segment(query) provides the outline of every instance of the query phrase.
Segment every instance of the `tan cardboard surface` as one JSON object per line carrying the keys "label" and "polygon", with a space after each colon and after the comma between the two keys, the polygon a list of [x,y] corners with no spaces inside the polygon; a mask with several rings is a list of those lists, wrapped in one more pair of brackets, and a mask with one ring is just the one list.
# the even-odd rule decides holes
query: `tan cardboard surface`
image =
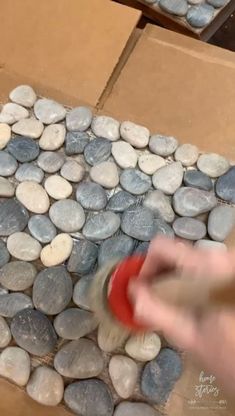
{"label": "tan cardboard surface", "polygon": [[215,47],[149,24],[140,38],[105,103],[101,112],[112,113],[121,120],[128,119],[148,127],[152,133],[156,132],[176,136],[182,142],[196,143],[202,151],[212,151],[227,155],[231,159],[235,161],[235,53]]}

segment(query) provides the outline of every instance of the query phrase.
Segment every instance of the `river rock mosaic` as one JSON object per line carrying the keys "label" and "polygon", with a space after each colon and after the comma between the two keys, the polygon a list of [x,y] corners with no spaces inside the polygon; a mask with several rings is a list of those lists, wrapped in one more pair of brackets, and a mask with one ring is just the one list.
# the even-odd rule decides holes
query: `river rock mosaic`
{"label": "river rock mosaic", "polygon": [[[196,147],[189,144],[181,145],[175,137],[160,135],[130,121],[120,122],[110,117],[93,115],[89,108],[79,107],[70,110],[50,99],[38,98],[31,86],[19,86],[9,93],[9,102],[2,106],[0,116],[0,375],[25,389],[31,398],[45,405],[55,406],[62,403],[80,416],[146,415],[159,416],[181,374],[183,366],[181,354],[164,341],[155,333],[133,335],[120,346],[120,340],[110,338],[92,312],[88,297],[89,287],[97,268],[113,258],[122,258],[133,253],[146,253],[150,241],[157,235],[176,236],[205,249],[227,250],[224,242],[235,224],[234,196],[235,192],[234,167],[222,156],[214,154],[201,155]],[[171,2],[160,0],[160,6],[180,15],[186,14],[189,6],[185,0]],[[221,7],[221,3],[210,1],[210,7]]]}

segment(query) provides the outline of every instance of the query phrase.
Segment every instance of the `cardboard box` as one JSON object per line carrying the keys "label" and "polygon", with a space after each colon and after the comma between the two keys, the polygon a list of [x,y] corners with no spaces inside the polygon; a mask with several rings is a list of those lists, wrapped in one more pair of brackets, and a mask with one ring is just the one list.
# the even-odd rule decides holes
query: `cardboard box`
{"label": "cardboard box", "polygon": [[[175,135],[183,142],[196,143],[201,150],[221,152],[235,161],[235,146],[234,142],[235,120],[234,116],[235,104],[235,56],[231,53],[149,25],[144,32],[133,31],[140,16],[139,12],[106,0],[44,0],[39,3],[35,0],[13,0],[0,4],[3,18],[0,27],[1,46],[0,57],[0,101],[5,102],[11,89],[22,83],[30,83],[39,94],[53,98],[67,105],[89,104],[95,112],[110,114],[121,120],[128,119],[147,126],[151,131]],[[70,412],[62,407],[50,408],[35,403],[22,390],[0,378],[0,416],[70,416]],[[195,416],[187,404],[192,397],[201,370],[187,357],[183,376],[176,386],[165,408],[165,413],[169,416]],[[227,410],[200,409],[200,416],[233,416],[235,407],[229,402]],[[229,239],[234,245],[234,235]]]}

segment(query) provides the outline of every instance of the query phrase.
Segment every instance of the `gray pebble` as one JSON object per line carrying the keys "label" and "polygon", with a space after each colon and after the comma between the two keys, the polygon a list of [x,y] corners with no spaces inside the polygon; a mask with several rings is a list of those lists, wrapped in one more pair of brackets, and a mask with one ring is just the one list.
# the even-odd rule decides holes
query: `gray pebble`
{"label": "gray pebble", "polygon": [[33,301],[36,309],[49,315],[55,315],[59,313],[66,308],[70,301],[72,297],[72,293],[73,287],[71,278],[69,274],[63,266],[56,266],[44,269],[38,274],[34,282],[33,289]]}
{"label": "gray pebble", "polygon": [[213,249],[211,250],[217,249],[225,251],[227,251],[227,248],[225,244],[217,241],[208,240],[206,239],[201,239],[203,240],[199,240],[193,245],[196,247],[204,249]]}
{"label": "gray pebble", "polygon": [[15,174],[15,178],[20,182],[27,181],[33,181],[39,183],[41,183],[44,177],[44,173],[42,169],[37,166],[36,166],[31,163],[24,163],[18,168]]}
{"label": "gray pebble", "polygon": [[225,174],[218,179],[216,183],[216,193],[218,197],[228,202],[235,203],[235,166],[234,166]]}
{"label": "gray pebble", "polygon": [[213,178],[216,178],[224,174],[229,170],[230,164],[228,160],[224,157],[215,153],[212,153],[208,154],[202,154],[199,158],[197,162],[197,165],[199,170]]}
{"label": "gray pebble", "polygon": [[95,379],[93,380],[86,380],[77,382],[71,384],[66,388],[64,398],[65,402],[71,410],[78,414],[82,416],[112,416],[113,414],[114,404],[112,396],[110,391],[108,387],[104,382],[100,380]]}
{"label": "gray pebble", "polygon": [[176,219],[173,224],[173,228],[177,236],[190,240],[198,240],[204,238],[207,232],[207,230],[205,224],[201,221],[197,219],[185,217],[181,217]]}
{"label": "gray pebble", "polygon": [[163,219],[156,219],[154,220],[155,228],[155,235],[162,235],[166,236],[170,238],[174,238],[174,232],[170,225],[166,223]]}
{"label": "gray pebble", "polygon": [[141,379],[141,390],[143,395],[150,401],[156,404],[163,404],[167,399],[169,395],[173,389],[175,383],[181,375],[182,371],[182,364],[181,359],[178,353],[173,350],[169,348],[163,348],[155,359],[146,364],[143,371]]}
{"label": "gray pebble", "polygon": [[208,220],[208,232],[210,236],[212,239],[217,241],[222,242],[226,239],[232,230],[235,224],[235,211],[234,207],[224,206],[226,205],[221,205],[216,207],[210,212]]}
{"label": "gray pebble", "polygon": [[85,147],[84,152],[84,156],[87,163],[93,166],[101,162],[105,161],[109,158],[111,154],[112,144],[108,139],[102,138],[96,138],[92,140],[91,140],[89,144]]}
{"label": "gray pebble", "polygon": [[65,151],[67,155],[79,154],[83,153],[83,152],[85,148],[88,144],[90,140],[89,136],[87,133],[83,132],[78,132],[74,131],[76,132],[69,132],[66,134],[65,145]]}
{"label": "gray pebble", "polygon": [[125,191],[119,191],[113,195],[109,200],[107,205],[107,209],[111,211],[118,212],[122,212],[124,211],[132,205],[136,203],[136,199],[137,200],[135,196]]}
{"label": "gray pebble", "polygon": [[81,181],[83,178],[85,174],[85,168],[75,160],[69,159],[71,160],[67,160],[62,167],[60,172],[62,177],[63,177],[69,181],[74,182],[76,183]]}
{"label": "gray pebble", "polygon": [[74,287],[73,298],[73,302],[78,306],[83,309],[88,310],[90,310],[89,297],[89,291],[90,285],[94,277],[93,273],[91,276],[91,274],[89,275],[84,276],[78,280]]}
{"label": "gray pebble", "polygon": [[32,236],[40,242],[43,243],[49,243],[56,236],[57,232],[55,227],[47,216],[38,214],[40,215],[35,215],[31,216],[28,223],[28,227],[30,232]]}
{"label": "gray pebble", "polygon": [[120,123],[116,120],[111,117],[105,116],[95,116],[93,119],[92,123],[91,128],[94,134],[98,137],[105,138],[111,141],[115,141],[119,139],[120,137]]}
{"label": "gray pebble", "polygon": [[120,176],[120,183],[123,188],[127,191],[135,195],[139,195],[143,194],[149,190],[152,184],[151,179],[149,176],[142,172],[137,169],[131,168],[127,169],[125,169]]}
{"label": "gray pebble", "polygon": [[7,318],[13,318],[14,315],[20,311],[24,309],[33,308],[33,306],[32,301],[30,297],[22,293],[16,293],[4,294],[0,296],[0,315]]}
{"label": "gray pebble", "polygon": [[207,0],[207,4],[208,3],[216,8],[224,7],[225,5],[229,3],[229,0]]}
{"label": "gray pebble", "polygon": [[92,340],[82,338],[70,342],[65,345],[59,350],[55,356],[54,361],[54,367],[59,373],[65,377],[82,379],[94,377],[98,376],[102,371],[104,367],[104,361],[100,350]]}
{"label": "gray pebble", "polygon": [[20,386],[24,386],[27,384],[30,374],[30,358],[28,353],[20,348],[13,346],[14,347],[9,347],[4,350],[1,354],[0,359],[0,376],[1,376]]}
{"label": "gray pebble", "polygon": [[92,216],[88,219],[83,229],[83,234],[88,240],[95,241],[103,240],[111,236],[119,229],[120,225],[120,219],[118,215],[110,211],[105,211],[107,212],[102,212]]}
{"label": "gray pebble", "polygon": [[148,242],[143,242],[139,244],[136,249],[134,253],[137,254],[146,254],[149,248],[149,244],[151,243]]}
{"label": "gray pebble", "polygon": [[186,0],[160,0],[159,2],[159,6],[165,11],[168,13],[179,16],[185,16],[187,12],[188,8],[188,5]]}
{"label": "gray pebble", "polygon": [[161,190],[155,190],[153,191],[149,191],[149,192],[146,196],[143,203],[144,206],[151,210],[156,218],[161,218],[165,221],[171,223],[172,223],[175,217],[174,211],[173,210],[171,204],[170,198],[165,195]]}
{"label": "gray pebble", "polygon": [[0,270],[0,283],[6,288],[12,291],[24,291],[32,286],[37,273],[36,267],[31,263],[23,261],[12,261],[1,268]]}
{"label": "gray pebble", "polygon": [[65,108],[60,104],[54,101],[54,100],[44,98],[42,99],[38,99],[34,105],[34,112],[36,116],[42,123],[47,124],[57,123],[57,122],[62,120],[65,118],[66,112]]}
{"label": "gray pebble", "polygon": [[26,209],[20,202],[15,199],[2,199],[0,202],[0,236],[8,236],[16,232],[23,231],[26,226],[28,222],[29,215]]}
{"label": "gray pebble", "polygon": [[99,266],[100,266],[114,259],[120,260],[121,259],[132,254],[134,247],[134,243],[133,239],[126,235],[117,235],[119,236],[112,237],[108,239],[101,243],[99,253],[98,260]]}
{"label": "gray pebble", "polygon": [[178,140],[171,136],[153,135],[150,139],[149,146],[150,150],[154,153],[160,156],[166,157],[169,156],[174,153],[177,148],[178,144]]}
{"label": "gray pebble", "polygon": [[10,176],[14,174],[16,170],[18,165],[16,159],[8,153],[5,151],[0,151],[0,176],[4,176],[5,177]]}
{"label": "gray pebble", "polygon": [[64,389],[64,385],[62,377],[53,369],[45,366],[40,366],[35,369],[27,385],[26,390],[29,396],[34,400],[44,405],[51,406],[57,406],[61,401],[63,397]]}
{"label": "gray pebble", "polygon": [[76,198],[78,202],[82,205],[82,207],[88,210],[94,210],[96,211],[104,209],[107,203],[107,196],[105,191],[102,186],[93,182],[82,182],[78,187],[76,191]]}
{"label": "gray pebble", "polygon": [[84,275],[89,273],[93,271],[97,259],[98,253],[98,247],[93,243],[87,240],[74,240],[72,252],[68,261],[67,268],[69,272],[76,273],[80,275]]}
{"label": "gray pebble", "polygon": [[148,404],[140,402],[133,402],[126,401],[119,403],[115,410],[114,415],[115,416],[160,416],[160,413]]}
{"label": "gray pebble", "polygon": [[11,323],[11,331],[16,343],[22,348],[34,355],[42,357],[53,351],[55,347],[57,340],[56,334],[52,325],[48,318],[42,313],[36,310],[30,309],[25,309],[25,310],[18,312],[14,317]]}
{"label": "gray pebble", "polygon": [[176,191],[173,197],[173,204],[175,212],[181,216],[194,217],[201,214],[209,211],[214,208],[217,204],[217,200],[214,194],[211,192],[206,191],[195,188],[187,187],[182,187]]}
{"label": "gray pebble", "polygon": [[189,8],[186,18],[189,24],[194,27],[197,28],[202,28],[208,25],[212,20],[214,16],[215,9],[210,5],[205,3],[203,3]]}
{"label": "gray pebble", "polygon": [[124,233],[136,239],[143,241],[150,241],[154,237],[156,229],[154,221],[154,217],[152,212],[147,208],[133,205],[124,212],[122,217],[121,228]]}
{"label": "gray pebble", "polygon": [[154,174],[152,179],[154,187],[168,195],[170,195],[174,194],[177,189],[181,186],[183,178],[183,168],[181,163],[179,162],[174,162],[170,164],[161,168]]}
{"label": "gray pebble", "polygon": [[7,147],[7,149],[11,155],[15,157],[20,163],[29,162],[37,158],[40,152],[38,143],[34,140],[30,138],[22,136],[17,136],[9,141]]}
{"label": "gray pebble", "polygon": [[83,226],[85,222],[85,214],[83,209],[79,203],[73,200],[68,199],[58,201],[51,205],[49,212],[49,217],[56,227],[65,232],[69,233],[79,231]]}
{"label": "gray pebble", "polygon": [[5,288],[3,288],[0,284],[0,296],[3,295],[7,294],[10,292]]}
{"label": "gray pebble", "polygon": [[3,317],[0,316],[0,348],[4,348],[10,343],[11,339],[11,334],[10,329],[6,321]]}
{"label": "gray pebble", "polygon": [[7,249],[6,244],[3,242],[4,241],[0,239],[0,268],[4,266],[10,259],[10,255]]}
{"label": "gray pebble", "polygon": [[47,151],[45,152],[41,152],[37,160],[37,163],[40,168],[44,171],[48,173],[53,173],[57,172],[61,168],[65,161],[64,156],[62,153],[51,151]]}
{"label": "gray pebble", "polygon": [[210,177],[204,173],[197,170],[187,170],[184,175],[184,183],[186,186],[193,187],[204,190],[209,191],[213,189],[213,185],[212,181]]}
{"label": "gray pebble", "polygon": [[91,110],[87,107],[79,106],[81,107],[78,107],[74,108],[67,113],[66,118],[66,126],[69,131],[78,131],[82,132],[88,129],[90,126],[92,119],[92,114]]}
{"label": "gray pebble", "polygon": [[89,334],[95,330],[98,324],[98,322],[93,313],[91,312],[76,308],[71,308],[65,310],[58,315],[57,316],[54,321],[54,326],[58,336],[67,340],[75,340]]}

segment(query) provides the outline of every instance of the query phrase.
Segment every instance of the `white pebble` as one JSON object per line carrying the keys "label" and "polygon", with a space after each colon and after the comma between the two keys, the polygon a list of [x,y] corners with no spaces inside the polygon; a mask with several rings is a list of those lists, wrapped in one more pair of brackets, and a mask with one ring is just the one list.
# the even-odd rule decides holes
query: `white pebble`
{"label": "white pebble", "polygon": [[15,190],[15,188],[13,184],[7,179],[3,177],[0,177],[0,197],[10,197],[14,196]]}
{"label": "white pebble", "polygon": [[64,389],[64,385],[63,378],[56,371],[51,368],[42,366],[36,368],[29,381],[26,388],[28,395],[34,400],[44,405],[49,406],[57,406],[61,401],[63,397]]}
{"label": "white pebble", "polygon": [[72,160],[67,160],[62,167],[60,172],[63,177],[69,181],[74,182],[80,182],[83,178],[85,174],[85,170],[83,166],[82,166],[75,160],[70,159]]}
{"label": "white pebble", "polygon": [[40,121],[33,118],[29,118],[27,119],[23,119],[15,123],[12,127],[12,131],[16,134],[29,137],[34,139],[38,139],[41,135],[43,131],[44,127],[43,125]]}
{"label": "white pebble", "polygon": [[0,375],[8,379],[13,382],[19,386],[24,386],[27,384],[30,374],[30,358],[28,353],[22,349],[17,347],[8,347],[1,353],[0,360]]}
{"label": "white pebble", "polygon": [[184,144],[180,146],[179,146],[176,151],[175,154],[175,160],[181,162],[183,166],[187,166],[185,167],[191,166],[195,164],[197,160],[199,155],[199,151],[197,147],[197,146],[189,144]]}
{"label": "white pebble", "polygon": [[11,332],[9,327],[5,319],[1,316],[0,317],[0,348],[4,348],[10,343],[11,339]]}
{"label": "white pebble", "polygon": [[63,120],[65,118],[66,112],[65,108],[60,104],[53,100],[42,98],[44,99],[39,99],[35,102],[34,107],[34,112],[36,116],[42,123],[47,124],[51,124],[56,123]]}
{"label": "white pebble", "polygon": [[39,145],[41,149],[51,151],[59,149],[63,144],[65,140],[65,136],[66,132],[64,125],[60,124],[52,124],[48,126],[47,126],[44,131],[39,141]]}
{"label": "white pebble", "polygon": [[143,361],[141,362],[149,361],[153,359],[157,356],[160,351],[161,345],[161,341],[159,337],[156,333],[144,333],[146,334],[135,335],[131,336],[128,340],[125,346],[125,350],[127,354],[133,358],[138,361]]}
{"label": "white pebble", "polygon": [[4,149],[11,138],[11,129],[9,125],[5,123],[0,123],[0,150]]}
{"label": "white pebble", "polygon": [[112,144],[112,154],[115,160],[120,167],[124,169],[129,168],[133,168],[136,166],[137,162],[137,154],[133,147],[128,143],[123,141],[118,141]]}
{"label": "white pebble", "polygon": [[28,85],[20,85],[15,88],[10,92],[9,97],[12,101],[18,104],[29,108],[33,106],[37,98],[37,97],[32,87]]}
{"label": "white pebble", "polygon": [[177,189],[181,186],[183,178],[183,173],[184,173],[182,165],[180,162],[174,162],[170,164],[163,167],[156,171],[152,178],[153,184],[155,188],[160,190],[165,193],[165,194],[170,195],[174,194]]}
{"label": "white pebble", "polygon": [[223,243],[215,241],[203,239],[196,241],[195,246],[196,247],[203,249],[207,249],[227,251],[227,246]]}
{"label": "white pebble", "polygon": [[6,103],[2,108],[2,110],[0,114],[0,123],[14,124],[16,122],[22,119],[28,118],[29,114],[28,110],[21,106],[17,104],[13,103]]}
{"label": "white pebble", "polygon": [[17,259],[27,261],[32,261],[38,259],[42,248],[39,242],[25,232],[16,232],[9,236],[7,240],[7,248],[10,254]]}
{"label": "white pebble", "polygon": [[146,127],[138,125],[132,122],[128,121],[125,121],[121,123],[120,131],[121,135],[121,137],[132,145],[137,148],[143,148],[147,146],[149,141],[150,133],[148,129]]}
{"label": "white pebble", "polygon": [[119,182],[119,177],[117,168],[115,164],[111,162],[102,162],[90,168],[90,176],[93,181],[105,187],[106,188],[113,188],[117,186]]}
{"label": "white pebble", "polygon": [[46,192],[43,187],[39,184],[35,182],[31,181],[26,181],[19,184],[16,189],[16,196],[19,201],[30,211],[38,214],[42,214],[48,211],[50,204],[49,198]]}
{"label": "white pebble", "polygon": [[71,185],[67,180],[62,177],[58,175],[50,175],[45,181],[44,186],[48,194],[53,198],[57,200],[68,198],[72,193],[73,189]]}
{"label": "white pebble", "polygon": [[209,153],[211,154],[202,154],[199,158],[197,162],[198,169],[209,176],[213,178],[219,177],[227,172],[230,166],[229,161],[225,158],[223,156],[213,153]]}
{"label": "white pebble", "polygon": [[50,267],[63,263],[70,255],[72,251],[73,245],[73,240],[69,235],[65,233],[62,233],[58,235],[51,241],[51,243],[47,245],[42,249],[41,254],[41,260],[44,266],[49,267]]}
{"label": "white pebble", "polygon": [[111,358],[109,365],[109,372],[112,383],[116,391],[119,396],[125,399],[132,395],[137,382],[138,370],[137,364],[131,359],[125,356],[121,355],[116,355]]}
{"label": "white pebble", "polygon": [[166,165],[166,163],[165,159],[160,156],[152,154],[141,154],[138,161],[139,168],[145,173],[149,175],[153,175],[157,170]]}
{"label": "white pebble", "polygon": [[120,137],[120,131],[119,133],[120,124],[119,122],[111,117],[105,116],[96,116],[95,118],[94,116],[91,126],[91,128],[94,134],[98,137],[106,138],[107,139],[111,141],[115,141],[119,139]]}

